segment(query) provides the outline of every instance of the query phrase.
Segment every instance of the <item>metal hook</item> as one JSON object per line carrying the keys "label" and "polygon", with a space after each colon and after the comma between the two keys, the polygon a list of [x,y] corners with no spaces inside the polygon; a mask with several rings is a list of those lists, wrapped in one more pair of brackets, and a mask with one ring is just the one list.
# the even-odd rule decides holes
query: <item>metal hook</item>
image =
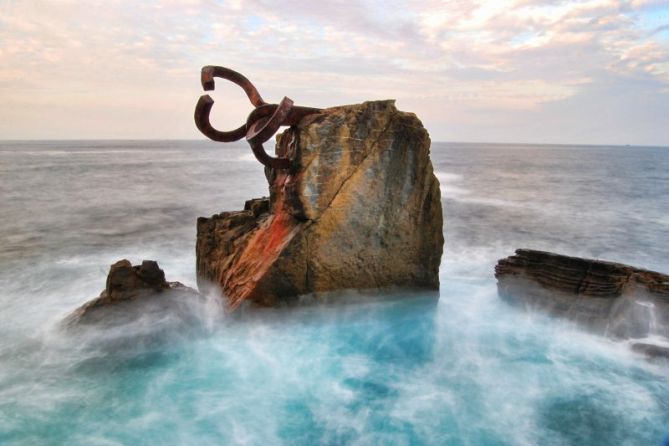
{"label": "metal hook", "polygon": [[255,108],[266,104],[253,84],[243,75],[237,72],[227,68],[218,66],[204,66],[201,71],[201,82],[202,86],[205,91],[213,91],[215,88],[215,83],[214,78],[217,77],[231,81],[242,88],[245,92],[250,101]]}
{"label": "metal hook", "polygon": [[206,136],[214,141],[223,142],[231,142],[236,141],[242,138],[246,135],[246,124],[243,125],[232,131],[220,131],[216,129],[211,125],[209,117],[214,101],[209,95],[202,95],[199,99],[196,105],[194,117],[197,128]]}
{"label": "metal hook", "polygon": [[278,104],[269,104],[265,103],[256,88],[246,77],[230,69],[216,66],[204,66],[201,72],[201,81],[204,91],[215,90],[215,77],[226,79],[240,86],[245,92],[251,103],[255,108],[250,114],[245,124],[232,131],[219,131],[211,125],[209,116],[214,103],[213,99],[208,95],[201,96],[196,105],[194,117],[197,128],[206,136],[215,141],[224,142],[231,142],[239,140],[245,136],[255,156],[263,165],[276,169],[286,169],[290,167],[291,163],[289,159],[272,157],[265,152],[262,143],[268,140],[278,131],[281,126],[296,125],[303,117],[320,111],[320,109],[305,107],[294,107],[293,101],[286,97]]}

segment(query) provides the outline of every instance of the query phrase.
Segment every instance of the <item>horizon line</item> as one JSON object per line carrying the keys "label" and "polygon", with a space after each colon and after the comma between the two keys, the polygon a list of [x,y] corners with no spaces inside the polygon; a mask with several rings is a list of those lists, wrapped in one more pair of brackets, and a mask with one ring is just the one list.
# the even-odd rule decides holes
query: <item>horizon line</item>
{"label": "horizon line", "polygon": [[[465,144],[512,145],[537,146],[568,146],[591,147],[631,147],[658,148],[669,148],[669,144],[623,144],[593,143],[563,143],[541,142],[499,142],[477,141],[433,140],[431,144],[437,143],[450,144]],[[124,142],[159,141],[206,142],[215,142],[207,139],[191,138],[54,138],[30,139],[26,138],[24,139],[0,139],[0,143],[18,143],[41,142],[61,142],[108,141]]]}

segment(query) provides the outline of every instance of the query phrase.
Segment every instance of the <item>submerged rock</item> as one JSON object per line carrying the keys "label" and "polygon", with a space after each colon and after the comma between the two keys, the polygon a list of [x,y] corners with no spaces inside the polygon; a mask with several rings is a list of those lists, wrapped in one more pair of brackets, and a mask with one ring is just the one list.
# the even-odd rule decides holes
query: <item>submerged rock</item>
{"label": "submerged rock", "polygon": [[141,265],[133,266],[130,261],[123,259],[111,265],[105,288],[98,297],[87,302],[66,317],[63,322],[67,327],[82,324],[96,324],[104,322],[113,323],[122,323],[161,311],[169,312],[174,310],[174,305],[185,299],[191,299],[201,297],[198,292],[178,282],[167,282],[163,271],[155,261],[144,260]]}
{"label": "submerged rock", "polygon": [[645,355],[648,359],[655,360],[662,360],[669,361],[669,346],[664,345],[660,345],[645,343],[635,343],[631,345],[632,350],[638,353]]}
{"label": "submerged rock", "polygon": [[527,307],[544,310],[553,315],[569,318],[593,330],[618,338],[638,338],[654,335],[669,337],[669,276],[661,273],[645,270],[618,263],[573,257],[542,251],[519,249],[515,255],[500,260],[494,269],[500,295],[507,300]]}
{"label": "submerged rock", "polygon": [[280,136],[276,153],[293,159],[293,168],[289,171],[266,170],[270,188],[270,198],[247,201],[243,211],[221,213],[210,218],[199,217],[197,227],[197,273],[199,287],[213,284],[221,288],[228,300],[228,309],[234,309],[245,300],[264,305],[275,305],[301,294],[351,288],[374,288],[394,286],[437,289],[439,285],[438,273],[443,244],[440,190],[429,156],[430,141],[427,132],[414,114],[397,111],[393,101],[378,101],[329,109],[303,119],[298,126],[287,130]]}

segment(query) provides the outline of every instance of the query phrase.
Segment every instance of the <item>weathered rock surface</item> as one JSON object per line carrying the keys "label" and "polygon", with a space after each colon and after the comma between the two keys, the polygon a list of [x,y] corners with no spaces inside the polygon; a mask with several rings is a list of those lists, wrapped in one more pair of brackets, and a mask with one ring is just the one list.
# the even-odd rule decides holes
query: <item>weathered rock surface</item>
{"label": "weathered rock surface", "polygon": [[660,345],[645,343],[635,343],[631,345],[632,350],[638,353],[642,354],[651,360],[660,360],[669,361],[669,347]]}
{"label": "weathered rock surface", "polygon": [[551,314],[572,319],[595,331],[619,338],[638,338],[654,335],[669,337],[669,276],[664,274],[617,263],[566,256],[542,251],[519,249],[514,256],[499,260],[495,270],[500,295],[507,300],[528,307],[547,311]]}
{"label": "weathered rock surface", "polygon": [[178,282],[167,282],[163,271],[155,261],[147,260],[143,261],[141,265],[133,266],[130,261],[123,259],[111,265],[105,288],[98,297],[87,302],[65,318],[64,324],[68,326],[83,324],[95,324],[106,321],[125,322],[159,310],[171,311],[168,307],[172,306],[175,300],[191,299],[200,297],[198,292]]}
{"label": "weathered rock surface", "polygon": [[289,156],[294,162],[291,171],[266,171],[270,188],[270,198],[248,201],[243,211],[221,213],[210,218],[199,218],[197,228],[197,273],[199,287],[212,283],[222,289],[231,310],[246,300],[263,305],[275,305],[301,294],[351,288],[375,288],[392,286],[437,289],[439,284],[438,273],[443,244],[440,190],[429,157],[430,140],[427,132],[414,114],[397,111],[393,101],[379,101],[328,109],[303,119],[299,126],[286,130],[279,139],[276,153]]}

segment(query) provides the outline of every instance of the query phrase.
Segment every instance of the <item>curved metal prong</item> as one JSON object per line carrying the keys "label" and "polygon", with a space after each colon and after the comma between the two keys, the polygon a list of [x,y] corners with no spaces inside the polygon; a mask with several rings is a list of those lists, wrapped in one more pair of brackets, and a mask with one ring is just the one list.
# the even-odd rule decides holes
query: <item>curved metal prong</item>
{"label": "curved metal prong", "polygon": [[220,131],[214,128],[210,123],[210,113],[214,103],[214,100],[208,95],[202,95],[199,99],[196,105],[194,116],[195,123],[198,129],[206,136],[214,141],[223,142],[231,142],[236,141],[242,138],[246,135],[246,123],[233,131]]}
{"label": "curved metal prong", "polygon": [[215,129],[210,122],[210,114],[214,101],[208,94],[200,97],[196,106],[194,117],[197,128],[206,136],[214,141],[225,142],[237,141],[245,136],[256,158],[265,166],[276,169],[288,169],[292,166],[292,162],[289,158],[273,157],[265,152],[262,144],[269,139],[278,131],[281,126],[296,125],[307,115],[320,112],[319,108],[293,107],[293,101],[286,97],[278,104],[266,104],[253,84],[246,77],[235,71],[221,66],[204,66],[201,71],[201,81],[203,89],[207,91],[215,89],[215,77],[226,79],[241,87],[255,108],[250,114],[245,124],[234,130],[226,132]]}
{"label": "curved metal prong", "polygon": [[252,144],[251,148],[257,160],[267,167],[275,169],[289,169],[292,165],[292,160],[285,158],[272,157],[266,153],[262,144],[258,143],[259,144]]}
{"label": "curved metal prong", "polygon": [[283,125],[286,118],[293,106],[293,101],[285,96],[268,119],[260,120],[253,119],[253,112],[249,117],[246,124],[247,129],[246,138],[250,145],[261,144],[271,138],[279,129]]}
{"label": "curved metal prong", "polygon": [[205,91],[210,91],[215,89],[215,83],[214,78],[217,77],[231,81],[241,87],[245,92],[251,103],[256,107],[266,104],[255,87],[245,76],[233,70],[224,67],[216,66],[204,66],[201,71],[201,80],[202,86]]}

